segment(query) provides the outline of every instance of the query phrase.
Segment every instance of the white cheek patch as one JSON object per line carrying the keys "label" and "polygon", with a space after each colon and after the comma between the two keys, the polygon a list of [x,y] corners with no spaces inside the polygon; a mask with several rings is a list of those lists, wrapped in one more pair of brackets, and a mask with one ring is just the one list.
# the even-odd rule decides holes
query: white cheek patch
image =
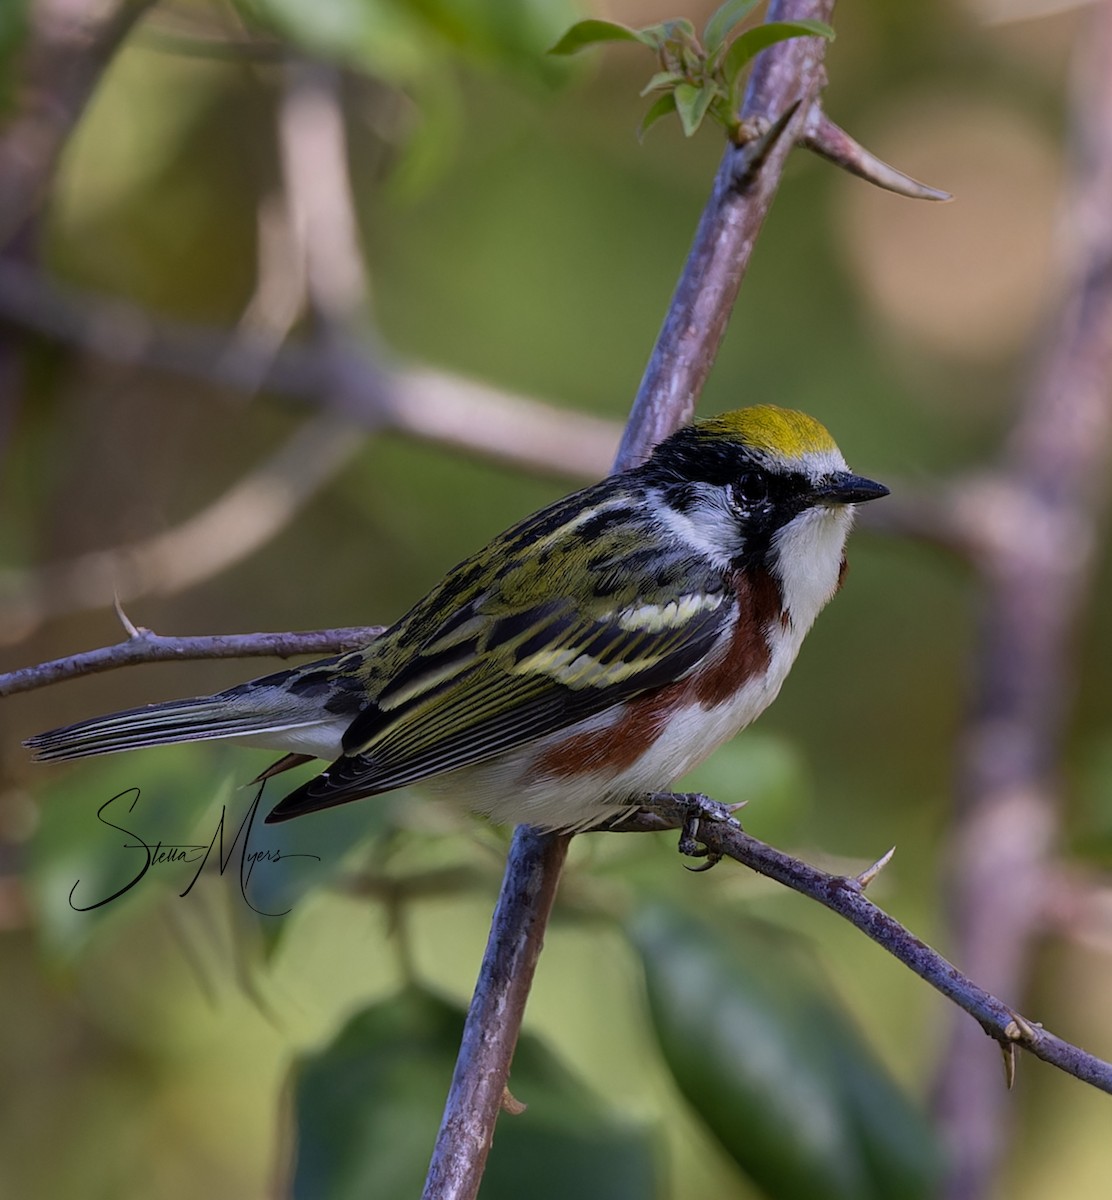
{"label": "white cheek patch", "polygon": [[654,507],[662,523],[672,534],[721,568],[725,568],[743,552],[744,540],[738,531],[736,517],[729,505],[724,490],[706,485],[696,485],[696,499],[686,511],[682,512],[670,507],[659,492],[650,493],[648,503]]}

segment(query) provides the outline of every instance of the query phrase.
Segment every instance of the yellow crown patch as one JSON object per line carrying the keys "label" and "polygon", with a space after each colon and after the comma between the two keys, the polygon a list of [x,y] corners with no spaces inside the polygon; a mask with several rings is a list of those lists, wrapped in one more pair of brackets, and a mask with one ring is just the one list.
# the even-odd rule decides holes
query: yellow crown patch
{"label": "yellow crown patch", "polygon": [[736,410],[697,422],[694,428],[700,435],[737,442],[779,457],[800,458],[809,453],[837,451],[836,445],[826,428],[812,417],[804,413],[771,405],[759,405]]}

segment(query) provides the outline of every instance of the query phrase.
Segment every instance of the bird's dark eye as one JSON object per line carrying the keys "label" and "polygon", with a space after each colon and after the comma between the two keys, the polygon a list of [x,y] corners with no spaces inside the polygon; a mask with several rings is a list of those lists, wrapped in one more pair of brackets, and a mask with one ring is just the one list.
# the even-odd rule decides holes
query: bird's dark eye
{"label": "bird's dark eye", "polygon": [[732,485],[733,498],[740,507],[751,508],[758,505],[768,498],[768,486],[767,481],[763,474],[755,471],[742,473]]}

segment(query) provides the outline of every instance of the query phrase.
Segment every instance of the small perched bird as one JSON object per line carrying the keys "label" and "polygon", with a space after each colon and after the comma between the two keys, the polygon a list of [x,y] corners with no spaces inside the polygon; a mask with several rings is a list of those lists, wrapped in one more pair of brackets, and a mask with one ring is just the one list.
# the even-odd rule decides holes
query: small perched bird
{"label": "small perched bird", "polygon": [[855,505],[887,495],[885,486],[852,473],[826,429],[804,413],[758,405],[697,422],[660,443],[645,463],[570,495],[523,520],[457,566],[387,632],[363,648],[265,676],[210,696],[149,705],[38,734],[26,743],[40,760],[58,760],[186,741],[232,737],[287,753],[259,779],[317,757],[332,764],[279,802],[266,819],[278,821],[432,779],[495,820],[568,831],[587,828],[670,794],[659,793],[759,715],[775,698],[815,617],[840,586]]}

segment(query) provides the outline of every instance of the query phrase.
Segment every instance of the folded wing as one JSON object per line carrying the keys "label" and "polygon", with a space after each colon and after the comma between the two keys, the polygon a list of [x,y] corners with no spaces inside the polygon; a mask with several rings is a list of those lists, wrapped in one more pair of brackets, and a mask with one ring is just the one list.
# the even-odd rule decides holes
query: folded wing
{"label": "folded wing", "polygon": [[395,788],[489,759],[601,712],[632,697],[683,677],[711,652],[730,624],[736,602],[719,576],[698,561],[681,571],[683,588],[677,593],[673,577],[664,596],[608,606],[598,600],[579,605],[570,597],[553,598],[519,610],[508,610],[497,594],[486,593],[453,614],[392,672],[386,685],[353,722],[344,737],[344,755],[326,771],[282,800],[266,819],[276,821]]}

